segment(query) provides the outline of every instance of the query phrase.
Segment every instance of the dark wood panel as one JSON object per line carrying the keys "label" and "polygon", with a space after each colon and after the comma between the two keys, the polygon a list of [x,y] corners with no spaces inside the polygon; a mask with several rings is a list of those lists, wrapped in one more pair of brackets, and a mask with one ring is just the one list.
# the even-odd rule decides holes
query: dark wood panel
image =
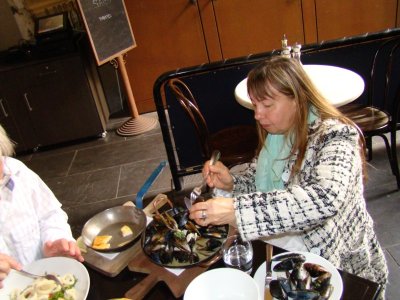
{"label": "dark wood panel", "polygon": [[1,68],[0,77],[0,122],[18,144],[17,152],[34,150],[42,146],[48,146],[94,136],[104,133],[105,123],[103,119],[107,117],[107,110],[102,107],[105,105],[101,89],[95,89],[99,82],[98,77],[87,69],[93,58],[86,56],[87,52],[82,50],[50,55],[46,58],[42,58],[38,49],[32,49],[35,56],[14,61],[0,61]]}
{"label": "dark wood panel", "polygon": [[221,46],[224,59],[248,55],[281,48],[281,41],[283,34],[287,35],[290,46],[296,42],[303,44],[304,40],[302,9],[301,0],[281,1],[283,0],[249,0],[245,1],[241,0],[219,0],[214,2],[215,11],[220,39]]}
{"label": "dark wood panel", "polygon": [[376,32],[391,28],[396,28],[397,0],[354,0],[350,1],[346,0],[316,0],[318,42],[357,35],[369,32]]}
{"label": "dark wood panel", "polygon": [[136,48],[128,52],[126,67],[138,110],[141,113],[155,110],[155,104],[147,105],[153,101],[153,85],[158,76],[167,71],[178,68],[186,67],[209,62],[204,38],[202,25],[197,4],[187,0],[162,1],[158,0],[137,0],[133,1],[125,1],[125,3],[130,21],[133,29],[137,44]]}
{"label": "dark wood panel", "polygon": [[14,117],[11,111],[10,107],[6,98],[4,97],[0,86],[0,123],[8,135],[15,144],[15,150],[18,152],[28,150],[22,138]]}
{"label": "dark wood panel", "polygon": [[315,43],[318,41],[317,34],[316,21],[315,0],[302,0],[303,19],[304,23],[304,30],[305,42],[303,43],[308,44]]}
{"label": "dark wood panel", "polygon": [[199,9],[203,27],[208,56],[210,61],[219,61],[223,59],[223,56],[221,50],[217,25],[214,13],[214,1],[206,0],[198,0]]}
{"label": "dark wood panel", "polygon": [[7,102],[10,113],[14,118],[19,134],[16,138],[18,143],[24,146],[22,150],[28,150],[36,148],[39,143],[34,129],[32,125],[25,96],[28,96],[25,88],[27,83],[27,79],[24,75],[23,68],[17,68],[2,73],[3,78],[1,82],[3,95]]}
{"label": "dark wood panel", "polygon": [[52,62],[33,66],[24,70],[25,76],[31,79],[26,87],[26,96],[29,100],[29,105],[31,109],[29,112],[32,123],[39,141],[43,145],[49,145],[95,135],[102,132],[102,128],[99,116],[97,112],[95,104],[84,70],[79,54]]}

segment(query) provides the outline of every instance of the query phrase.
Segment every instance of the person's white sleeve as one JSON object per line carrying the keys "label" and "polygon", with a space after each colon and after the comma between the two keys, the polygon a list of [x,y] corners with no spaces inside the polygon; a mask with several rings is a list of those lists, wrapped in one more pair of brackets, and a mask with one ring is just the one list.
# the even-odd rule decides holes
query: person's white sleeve
{"label": "person's white sleeve", "polygon": [[74,240],[72,234],[71,229],[68,223],[68,217],[66,213],[61,209],[61,203],[57,199],[54,194],[42,180],[37,175],[37,182],[33,196],[36,203],[37,212],[40,225],[41,239],[43,244],[47,241],[52,241],[63,238],[69,240]]}

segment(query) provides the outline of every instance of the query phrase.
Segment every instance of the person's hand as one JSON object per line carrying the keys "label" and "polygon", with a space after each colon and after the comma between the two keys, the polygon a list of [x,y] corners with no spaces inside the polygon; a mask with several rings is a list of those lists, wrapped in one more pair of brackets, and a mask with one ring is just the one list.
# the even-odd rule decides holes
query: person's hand
{"label": "person's hand", "polygon": [[222,163],[218,161],[215,165],[210,165],[210,161],[207,161],[204,166],[202,171],[204,179],[206,178],[207,185],[212,188],[215,187],[226,191],[231,192],[233,188],[233,179],[230,173],[228,168]]}
{"label": "person's hand", "polygon": [[8,275],[12,268],[13,269],[20,270],[22,267],[16,260],[11,257],[7,255],[3,254],[0,253],[0,288],[4,287],[3,286],[3,281]]}
{"label": "person's hand", "polygon": [[84,259],[78,246],[75,241],[69,241],[65,239],[57,239],[59,240],[45,242],[43,250],[44,254],[45,257],[62,256],[64,256],[74,258],[83,263]]}
{"label": "person's hand", "polygon": [[221,225],[228,224],[235,227],[237,226],[236,221],[232,198],[213,198],[203,202],[198,202],[194,204],[190,210],[190,215],[188,216],[198,224],[202,226],[206,226],[210,224],[215,225]]}

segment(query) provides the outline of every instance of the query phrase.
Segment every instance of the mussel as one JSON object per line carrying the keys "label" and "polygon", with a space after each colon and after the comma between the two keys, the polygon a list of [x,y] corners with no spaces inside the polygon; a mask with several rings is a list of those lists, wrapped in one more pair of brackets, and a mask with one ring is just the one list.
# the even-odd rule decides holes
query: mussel
{"label": "mussel", "polygon": [[271,293],[274,298],[284,300],[327,300],[332,295],[333,287],[330,282],[332,275],[327,269],[320,265],[312,263],[306,263],[304,255],[295,253],[289,253],[289,254],[274,258],[273,261],[278,262],[273,269],[276,272],[282,272],[286,274],[286,278],[282,277],[278,277],[278,279],[271,281],[270,286]]}
{"label": "mussel", "polygon": [[306,260],[305,256],[301,254],[291,254],[289,255],[288,255],[284,258],[280,259],[278,263],[274,266],[273,271],[278,272],[282,272],[292,270],[295,266],[296,264],[300,263],[304,263]]}
{"label": "mussel", "polygon": [[213,226],[201,227],[190,220],[188,211],[178,207],[162,213],[157,213],[147,228],[144,236],[142,240],[144,252],[155,262],[159,264],[171,266],[183,266],[193,264],[199,262],[202,258],[204,259],[215,253],[221,245],[223,240],[227,235],[227,227],[223,226]]}

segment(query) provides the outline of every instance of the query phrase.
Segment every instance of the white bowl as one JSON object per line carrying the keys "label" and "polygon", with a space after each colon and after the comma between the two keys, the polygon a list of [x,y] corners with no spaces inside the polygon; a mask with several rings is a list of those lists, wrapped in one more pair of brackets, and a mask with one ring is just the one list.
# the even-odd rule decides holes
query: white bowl
{"label": "white bowl", "polygon": [[[62,275],[69,273],[73,274],[77,279],[75,287],[77,295],[77,299],[81,300],[85,300],[88,294],[90,286],[90,278],[86,267],[81,263],[74,259],[66,257],[49,257],[37,260],[28,265],[24,266],[25,270],[34,274],[44,274],[46,273]],[[12,269],[10,273],[3,282],[5,286],[0,291],[0,299],[10,299],[9,296],[14,289],[23,289],[33,282],[33,279],[22,275]]]}
{"label": "white bowl", "polygon": [[256,282],[251,276],[240,270],[229,268],[220,268],[207,271],[198,276],[190,283],[185,292],[184,296],[184,300],[226,300],[258,300],[259,298],[258,290]]}

